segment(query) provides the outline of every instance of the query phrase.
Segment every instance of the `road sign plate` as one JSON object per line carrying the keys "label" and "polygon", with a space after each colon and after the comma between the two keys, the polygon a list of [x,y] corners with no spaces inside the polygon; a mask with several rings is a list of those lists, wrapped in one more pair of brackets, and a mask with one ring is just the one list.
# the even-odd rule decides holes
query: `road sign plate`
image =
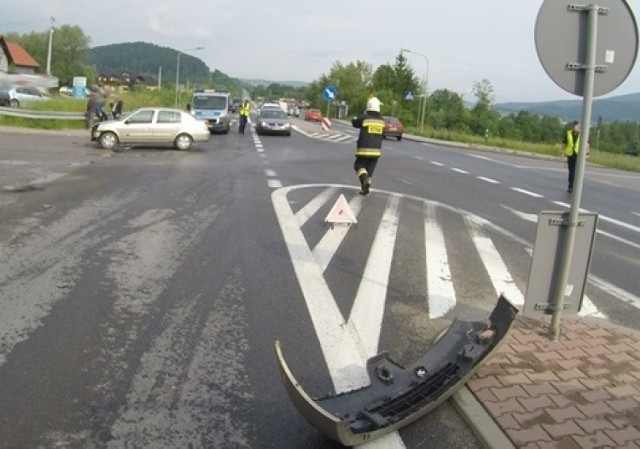
{"label": "road sign plate", "polygon": [[[539,59],[550,78],[563,89],[571,93],[582,96],[584,92],[584,83],[585,71],[578,67],[586,62],[589,12],[582,6],[569,1],[545,0],[540,8],[535,25],[535,41]],[[596,55],[596,65],[593,96],[605,95],[618,87],[627,77],[635,63],[638,46],[638,34],[636,22],[629,6],[624,0],[601,0],[597,2],[600,9],[597,20]]]}

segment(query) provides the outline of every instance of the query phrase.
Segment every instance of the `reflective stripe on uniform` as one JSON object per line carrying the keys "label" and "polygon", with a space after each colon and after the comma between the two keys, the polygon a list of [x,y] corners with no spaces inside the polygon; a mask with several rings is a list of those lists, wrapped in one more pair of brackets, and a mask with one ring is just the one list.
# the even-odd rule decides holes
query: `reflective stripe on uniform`
{"label": "reflective stripe on uniform", "polygon": [[380,157],[381,153],[381,149],[367,148],[358,148],[355,153],[356,157]]}

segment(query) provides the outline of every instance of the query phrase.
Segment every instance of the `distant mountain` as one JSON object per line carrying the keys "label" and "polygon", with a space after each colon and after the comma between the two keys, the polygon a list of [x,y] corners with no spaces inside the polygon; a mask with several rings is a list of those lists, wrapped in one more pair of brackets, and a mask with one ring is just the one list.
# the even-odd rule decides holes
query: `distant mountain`
{"label": "distant mountain", "polygon": [[247,83],[253,86],[268,86],[272,84],[276,84],[294,87],[295,88],[305,87],[310,83],[301,81],[278,81],[259,79],[241,79],[240,81]]}
{"label": "distant mountain", "polygon": [[[161,47],[154,44],[143,42],[127,42],[129,43],[112,44],[89,49],[85,57],[85,63],[94,66],[98,71],[106,69],[118,73],[125,71],[133,72],[137,74],[157,76],[161,67],[163,80],[170,80],[175,83],[178,51],[168,47]],[[203,61],[196,57],[182,52],[180,59],[180,80],[194,83],[201,86],[228,90],[240,94],[248,85],[217,70],[211,70]]]}
{"label": "distant mountain", "polygon": [[[582,112],[582,106],[583,102],[580,98],[576,100],[566,100],[532,103],[517,102],[501,103],[493,105],[493,109],[504,114],[516,114],[520,111],[527,111],[536,115],[548,115],[555,116],[565,121],[580,120]],[[592,120],[595,124],[601,116],[603,122],[626,121],[640,123],[640,93],[637,93],[620,96],[595,99],[592,105]]]}

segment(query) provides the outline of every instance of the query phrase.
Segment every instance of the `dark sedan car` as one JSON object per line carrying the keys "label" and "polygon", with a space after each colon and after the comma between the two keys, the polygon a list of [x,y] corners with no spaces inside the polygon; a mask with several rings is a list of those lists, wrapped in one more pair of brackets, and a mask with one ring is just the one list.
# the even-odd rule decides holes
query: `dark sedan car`
{"label": "dark sedan car", "polygon": [[267,134],[282,134],[287,136],[291,136],[291,125],[286,112],[278,108],[263,108],[257,120],[256,131],[258,135]]}
{"label": "dark sedan car", "polygon": [[383,134],[383,138],[391,137],[395,137],[399,141],[401,140],[404,132],[404,127],[402,122],[396,117],[384,116],[383,118],[385,122],[385,126]]}

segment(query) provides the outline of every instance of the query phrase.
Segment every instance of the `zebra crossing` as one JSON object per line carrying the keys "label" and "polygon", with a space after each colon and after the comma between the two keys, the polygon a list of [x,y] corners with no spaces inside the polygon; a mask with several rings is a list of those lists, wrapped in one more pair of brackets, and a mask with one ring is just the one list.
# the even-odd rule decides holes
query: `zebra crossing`
{"label": "zebra crossing", "polygon": [[[378,191],[374,197],[361,197],[352,186],[315,184],[285,187],[272,191],[272,199],[285,242],[326,360],[336,391],[345,391],[366,385],[366,360],[377,353],[385,306],[393,283],[395,295],[402,295],[397,286],[415,291],[419,289],[423,309],[430,319],[453,319],[465,310],[489,310],[498,296],[503,293],[516,307],[523,308],[531,255],[531,246],[509,232],[483,218],[446,204],[402,194]],[[329,283],[325,275],[334,263],[352,259],[363,248],[368,248],[363,270],[353,274],[361,280],[347,318],[340,312],[337,296],[341,296]],[[358,221],[358,226],[337,226],[329,228],[322,225],[324,217],[340,194],[345,194]],[[391,268],[398,263],[396,254],[416,254],[421,253],[414,258],[423,261],[400,272]],[[605,317],[586,295],[579,315]],[[404,275],[408,278],[421,279],[422,285],[400,279]],[[418,229],[405,223],[422,223]],[[350,266],[340,268],[352,270]]]}
{"label": "zebra crossing", "polygon": [[302,128],[296,125],[293,125],[293,129],[308,137],[318,139],[335,142],[342,143],[354,143],[357,141],[357,137],[349,134],[340,133],[335,131],[328,132],[324,131],[309,131]]}

